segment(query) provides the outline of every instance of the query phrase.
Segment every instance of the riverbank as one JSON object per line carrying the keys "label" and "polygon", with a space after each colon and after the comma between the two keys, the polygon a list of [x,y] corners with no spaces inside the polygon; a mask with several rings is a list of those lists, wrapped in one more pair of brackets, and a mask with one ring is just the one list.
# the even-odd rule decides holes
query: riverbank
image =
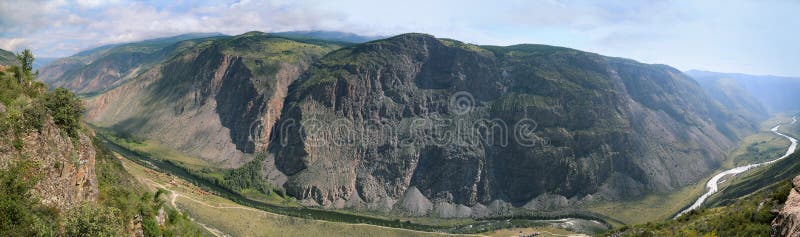
{"label": "riverbank", "polygon": [[[708,198],[719,190],[719,185],[722,179],[730,175],[736,175],[757,167],[771,164],[788,157],[795,152],[798,143],[797,139],[780,132],[777,130],[783,125],[777,125],[769,130],[775,134],[789,140],[791,144],[784,155],[773,160],[760,163],[745,165],[726,170],[712,177],[706,184],[707,192],[702,195],[690,206],[677,214],[676,218],[690,211],[695,210],[701,206]],[[792,121],[788,124],[795,124],[797,121],[796,117],[792,117]]]}

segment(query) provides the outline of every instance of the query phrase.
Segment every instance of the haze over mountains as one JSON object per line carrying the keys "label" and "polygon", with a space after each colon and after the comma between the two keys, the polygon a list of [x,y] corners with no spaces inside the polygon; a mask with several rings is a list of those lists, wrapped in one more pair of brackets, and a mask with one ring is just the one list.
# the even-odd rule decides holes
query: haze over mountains
{"label": "haze over mountains", "polygon": [[[752,87],[727,87],[721,92],[713,80],[695,80],[670,66],[645,64],[564,48],[543,45],[479,46],[422,34],[409,34],[353,45],[370,39],[336,32],[295,32],[271,34],[253,32],[238,36],[188,35],[98,48],[56,61],[41,69],[41,80],[88,95],[87,118],[93,124],[135,137],[157,141],[169,147],[223,167],[234,168],[255,160],[256,154],[267,154],[260,177],[310,205],[377,210],[398,210],[410,215],[479,216],[500,212],[512,206],[534,210],[554,210],[597,201],[619,200],[673,190],[698,181],[714,171],[743,137],[754,132],[764,117],[768,100],[755,102],[748,97],[762,96]],[[484,140],[471,144],[426,142],[444,132],[455,132],[460,125],[493,127],[497,121],[509,126],[506,136],[513,137],[513,125],[532,120],[534,130],[526,137],[541,144],[533,146]],[[307,127],[286,125],[310,120],[335,125],[362,137],[339,145],[312,146],[313,141],[333,141],[338,134],[309,132]],[[451,121],[439,129],[410,130],[412,121]],[[453,95],[467,95],[469,110],[465,113],[452,103]],[[392,127],[399,132],[386,135],[373,129],[377,126]],[[397,142],[403,139],[415,142],[403,145]],[[783,109],[770,107],[771,113]]]}
{"label": "haze over mountains", "polygon": [[795,103],[796,99],[793,95],[800,89],[800,78],[750,75],[734,73],[722,73],[692,70],[685,72],[707,88],[715,88],[729,91],[731,97],[739,97],[743,103],[749,103],[754,110],[758,103],[771,113],[776,113],[790,111],[800,111],[800,105]]}

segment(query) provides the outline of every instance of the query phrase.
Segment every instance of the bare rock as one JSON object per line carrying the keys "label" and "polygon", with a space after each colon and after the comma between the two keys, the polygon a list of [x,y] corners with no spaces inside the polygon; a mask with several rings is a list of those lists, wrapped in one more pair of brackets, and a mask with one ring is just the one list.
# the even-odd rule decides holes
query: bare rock
{"label": "bare rock", "polygon": [[514,207],[509,203],[499,199],[491,202],[487,207],[490,211],[492,215],[501,215],[510,214],[511,210]]}
{"label": "bare rock", "polygon": [[561,195],[547,194],[543,194],[531,200],[522,207],[530,210],[553,210],[568,206],[570,204],[569,200],[565,197]]}
{"label": "bare rock", "polygon": [[397,200],[387,197],[382,197],[384,198],[379,198],[378,201],[373,202],[371,203],[367,203],[367,208],[372,211],[384,212],[388,212],[392,210],[394,206],[397,202]]}
{"label": "bare rock", "polygon": [[777,217],[772,221],[772,236],[800,236],[800,192],[797,191],[800,187],[800,176],[796,176],[792,181],[794,188],[790,190],[789,196],[780,211]]}
{"label": "bare rock", "polygon": [[[666,192],[695,183],[717,168],[729,150],[735,147],[740,135],[756,128],[737,117],[709,120],[722,109],[708,97],[694,80],[673,68],[645,64],[566,49],[542,46],[511,48],[495,51],[421,34],[407,34],[376,42],[361,44],[329,54],[308,69],[288,92],[278,125],[309,120],[329,127],[313,134],[296,125],[276,130],[270,152],[275,158],[275,167],[288,177],[284,185],[288,194],[325,203],[350,196],[360,196],[367,204],[379,201],[381,197],[400,199],[412,209],[450,215],[453,206],[439,205],[432,209],[420,203],[407,203],[408,190],[418,190],[421,196],[414,198],[472,206],[474,216],[490,215],[503,209],[500,204],[494,209],[485,207],[498,198],[510,203],[523,203],[546,193],[562,196],[537,202],[536,207],[560,207],[571,204],[566,198],[591,194],[599,200],[620,200],[656,192]],[[476,124],[508,128],[508,134],[494,133],[496,141],[477,139],[456,130]],[[514,128],[527,127],[526,121],[535,123],[529,137],[513,137]],[[453,99],[464,99],[469,109],[462,111]],[[443,127],[439,129],[418,129],[415,120],[430,124],[421,127]]]}
{"label": "bare rock", "polygon": [[489,209],[485,206],[479,203],[478,203],[471,208],[471,216],[474,217],[478,218],[482,217],[486,217],[490,215],[490,213]]}
{"label": "bare rock", "polygon": [[[58,127],[54,124],[52,119],[47,119],[40,132],[28,132],[21,137],[22,144],[21,149],[0,139],[0,167],[6,167],[20,158],[28,159],[38,165],[36,172],[42,174],[42,178],[34,187],[31,193],[38,198],[43,204],[53,206],[63,211],[79,205],[84,202],[97,200],[98,184],[95,173],[95,149],[90,137],[85,134],[81,133],[75,138],[64,135]],[[7,131],[0,131],[0,136],[8,136]]]}
{"label": "bare rock", "polygon": [[409,188],[401,201],[401,206],[403,210],[407,211],[409,215],[414,216],[422,216],[427,215],[429,211],[433,208],[433,204],[415,187],[413,186]]}

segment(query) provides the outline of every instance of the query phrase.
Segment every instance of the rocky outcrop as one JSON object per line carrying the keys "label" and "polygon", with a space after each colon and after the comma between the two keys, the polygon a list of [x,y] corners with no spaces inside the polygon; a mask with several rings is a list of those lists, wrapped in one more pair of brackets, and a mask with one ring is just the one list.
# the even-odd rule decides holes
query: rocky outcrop
{"label": "rocky outcrop", "polygon": [[20,137],[21,143],[17,144],[10,140],[11,135],[6,133],[11,131],[0,131],[4,138],[0,140],[0,167],[5,168],[12,162],[24,160],[33,162],[36,166],[34,175],[40,175],[40,180],[34,187],[32,194],[38,198],[43,204],[56,207],[63,211],[87,201],[96,201],[98,193],[98,185],[95,173],[95,149],[90,136],[79,132],[77,139],[65,135],[49,118],[44,124],[40,132],[29,132]]}
{"label": "rocky outcrop", "polygon": [[401,204],[403,209],[409,212],[410,215],[415,216],[422,216],[427,215],[430,210],[433,209],[433,204],[415,187],[410,187],[402,199]]}
{"label": "rocky outcrop", "polygon": [[779,212],[777,217],[772,221],[772,236],[786,236],[793,237],[800,236],[800,176],[796,176],[792,181],[793,186],[784,205]]}

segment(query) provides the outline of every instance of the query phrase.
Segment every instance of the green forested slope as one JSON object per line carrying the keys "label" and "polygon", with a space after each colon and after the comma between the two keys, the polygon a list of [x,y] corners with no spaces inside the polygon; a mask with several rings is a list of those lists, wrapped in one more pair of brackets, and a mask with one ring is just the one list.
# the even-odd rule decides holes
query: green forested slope
{"label": "green forested slope", "polygon": [[[150,193],[145,192],[142,185],[123,169],[120,162],[102,145],[82,123],[82,104],[76,96],[65,89],[47,91],[44,83],[37,81],[30,69],[33,58],[28,53],[19,64],[19,71],[0,70],[0,138],[0,212],[0,236],[120,236],[138,233],[148,236],[200,236],[208,234],[184,216],[163,205],[164,192]],[[158,222],[156,218],[162,208],[165,212],[164,222]]]}

